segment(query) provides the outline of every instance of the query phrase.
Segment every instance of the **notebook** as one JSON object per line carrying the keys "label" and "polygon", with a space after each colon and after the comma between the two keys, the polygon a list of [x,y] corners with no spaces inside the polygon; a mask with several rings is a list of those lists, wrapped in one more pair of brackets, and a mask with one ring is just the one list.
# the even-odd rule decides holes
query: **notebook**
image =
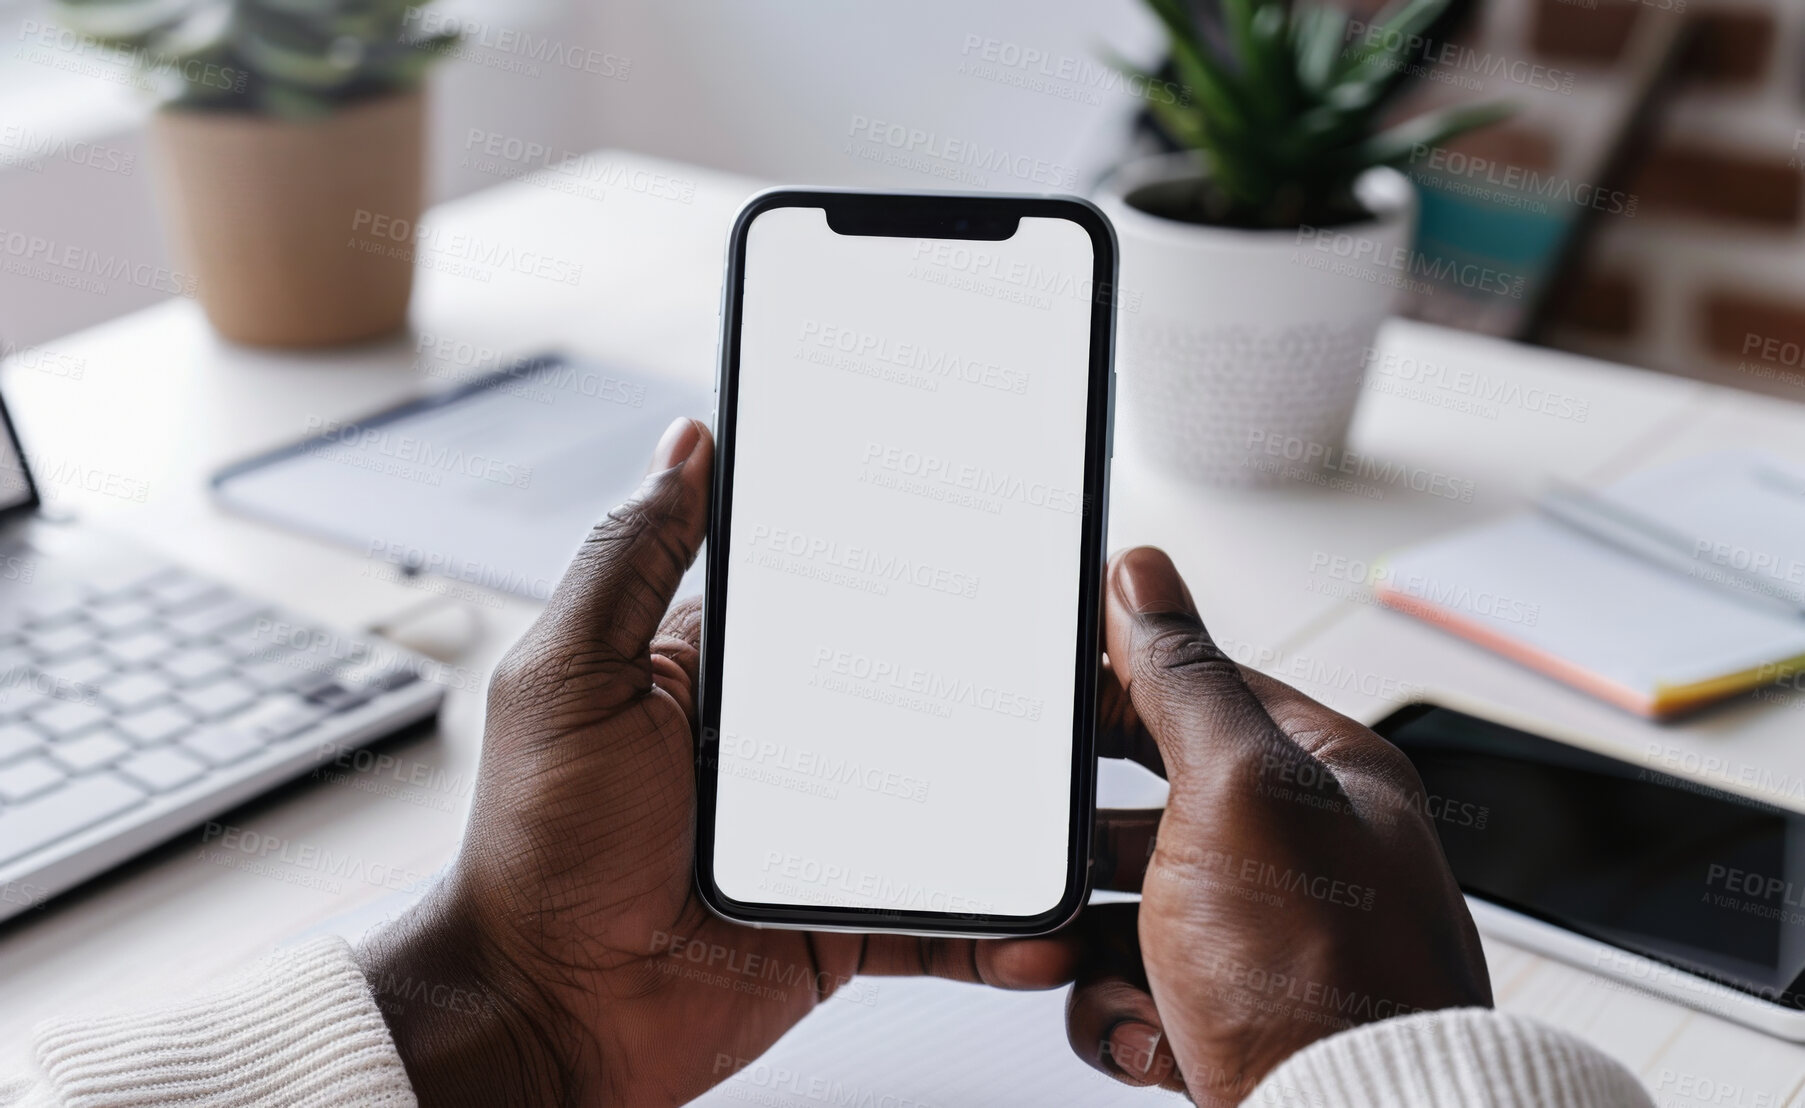
{"label": "notebook", "polygon": [[[385,411],[346,421],[311,420],[312,437],[226,468],[212,479],[216,498],[231,510],[351,547],[387,572],[428,574],[454,582],[448,595],[463,596],[467,585],[545,601],[589,530],[638,487],[661,433],[677,415],[707,418],[711,405],[709,393],[667,378],[554,353],[524,361]],[[700,591],[699,568],[686,577],[681,593]]]}
{"label": "notebook", "polygon": [[1668,717],[1805,670],[1805,616],[1793,601],[1805,591],[1805,467],[1752,451],[1725,451],[1645,470],[1590,494],[1600,503],[1655,524],[1684,555],[1664,560],[1644,557],[1542,512],[1524,514],[1417,547],[1386,560],[1376,576],[1379,601],[1436,625],[1629,711],[1652,717]]}

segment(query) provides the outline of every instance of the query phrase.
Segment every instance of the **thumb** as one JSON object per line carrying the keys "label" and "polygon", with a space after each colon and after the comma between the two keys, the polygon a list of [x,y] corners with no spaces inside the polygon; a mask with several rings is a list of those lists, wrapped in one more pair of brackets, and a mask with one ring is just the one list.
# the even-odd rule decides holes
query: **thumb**
{"label": "thumb", "polygon": [[[631,499],[613,510],[591,530],[550,599],[538,622],[575,664],[639,673],[641,667],[630,664],[645,656],[685,572],[693,562],[706,534],[712,469],[712,437],[700,421],[681,417],[670,425],[655,448],[649,474]],[[649,667],[642,675],[650,685]]]}
{"label": "thumb", "polygon": [[1173,784],[1202,770],[1220,782],[1247,758],[1267,756],[1277,747],[1301,754],[1286,738],[1246,684],[1237,665],[1214,642],[1199,617],[1189,591],[1169,557],[1156,547],[1137,547],[1116,556],[1110,564],[1105,611],[1105,638],[1111,666],[1144,726],[1154,738]]}

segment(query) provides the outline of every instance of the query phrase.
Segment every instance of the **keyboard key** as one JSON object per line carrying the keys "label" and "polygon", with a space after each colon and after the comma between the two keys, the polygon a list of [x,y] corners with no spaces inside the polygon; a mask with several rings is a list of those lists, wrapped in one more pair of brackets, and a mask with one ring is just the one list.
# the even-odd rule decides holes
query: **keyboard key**
{"label": "keyboard key", "polygon": [[303,672],[289,687],[289,691],[298,696],[311,700],[323,699],[319,694],[339,688],[341,684],[338,670],[334,668],[311,668]]}
{"label": "keyboard key", "polygon": [[58,701],[49,706],[38,710],[31,716],[32,722],[56,739],[71,737],[107,718],[108,714],[105,709],[97,705],[79,701]]}
{"label": "keyboard key", "polygon": [[279,656],[241,666],[239,675],[265,691],[283,689],[311,680],[327,668],[321,661],[298,653],[285,652]]}
{"label": "keyboard key", "polygon": [[102,644],[101,651],[120,665],[128,666],[137,665],[169,654],[178,648],[174,639],[161,630],[149,629],[118,638],[109,639]]}
{"label": "keyboard key", "polygon": [[53,745],[48,752],[51,758],[74,774],[85,774],[110,763],[131,752],[132,746],[110,732],[101,730],[64,742]]}
{"label": "keyboard key", "polygon": [[[0,769],[0,798],[10,803],[22,801],[47,790],[63,782],[67,775],[61,768],[42,756],[33,756]],[[0,839],[0,853],[4,853],[6,844]]]}
{"label": "keyboard key", "polygon": [[169,617],[166,624],[176,631],[190,638],[211,636],[229,631],[259,615],[269,615],[267,606],[248,598],[221,593],[219,599],[198,608]]}
{"label": "keyboard key", "polygon": [[181,609],[191,605],[197,606],[200,599],[223,589],[214,582],[183,571],[160,581],[145,591],[146,597],[162,611],[168,612]]}
{"label": "keyboard key", "polygon": [[214,719],[240,711],[256,702],[262,695],[259,689],[237,678],[228,678],[207,686],[185,690],[178,694],[177,700],[203,719]]}
{"label": "keyboard key", "polygon": [[133,808],[145,799],[145,793],[109,773],[74,780],[64,788],[38,797],[29,803],[0,809],[0,866]]}
{"label": "keyboard key", "polygon": [[129,561],[90,571],[84,575],[84,583],[97,598],[106,599],[122,596],[156,584],[179,571],[172,565],[157,559],[136,555]]}
{"label": "keyboard key", "polygon": [[174,705],[164,704],[114,719],[114,725],[141,746],[153,746],[163,743],[192,728],[195,722],[194,717],[185,710]]}
{"label": "keyboard key", "polygon": [[75,658],[42,666],[40,670],[56,681],[72,686],[91,686],[97,684],[99,680],[114,671],[113,663],[104,656],[97,653],[87,653]]}
{"label": "keyboard key", "polygon": [[297,646],[289,636],[293,634],[293,625],[287,625],[280,638],[272,626],[261,626],[255,621],[220,637],[226,649],[237,658],[265,658],[285,655],[307,648],[304,640]]}
{"label": "keyboard key", "polygon": [[366,702],[376,695],[375,691],[361,687],[348,687],[336,682],[324,686],[310,689],[307,695],[307,699],[333,712],[343,711]]}
{"label": "keyboard key", "polygon": [[30,667],[34,660],[34,654],[22,645],[0,648],[0,679],[8,678]]}
{"label": "keyboard key", "polygon": [[82,622],[77,622],[46,630],[33,630],[28,633],[26,640],[28,647],[33,650],[41,661],[52,662],[75,656],[84,652],[94,645],[98,637],[94,627]]}
{"label": "keyboard key", "polygon": [[182,739],[180,746],[215,766],[229,765],[263,749],[263,742],[244,731],[228,727],[206,726]]}
{"label": "keyboard key", "polygon": [[28,624],[40,627],[48,627],[74,618],[86,606],[86,599],[81,590],[73,585],[60,585],[32,589],[30,598],[23,600],[21,613]]}
{"label": "keyboard key", "polygon": [[366,662],[340,670],[337,675],[340,684],[350,688],[366,689],[373,693],[387,691],[404,686],[418,679],[418,674],[404,667],[392,665],[386,662]]}
{"label": "keyboard key", "polygon": [[328,709],[308,702],[291,694],[284,693],[268,697],[249,711],[226,721],[225,726],[242,731],[265,742],[274,742],[300,732],[331,713]]}
{"label": "keyboard key", "polygon": [[144,670],[121,674],[98,686],[98,694],[104,702],[122,712],[131,712],[164,698],[174,691],[174,684],[159,672]]}
{"label": "keyboard key", "polygon": [[30,714],[54,699],[39,686],[50,687],[52,683],[38,675],[27,671],[7,678],[0,686],[0,716],[20,717]]}
{"label": "keyboard key", "polygon": [[234,666],[234,659],[224,651],[212,646],[182,647],[173,654],[161,660],[160,667],[185,684],[200,683],[214,678],[229,671]]}
{"label": "keyboard key", "polygon": [[21,756],[39,750],[48,739],[42,732],[24,723],[14,723],[0,726],[0,763],[5,763]]}
{"label": "keyboard key", "polygon": [[87,612],[88,620],[109,633],[121,633],[139,628],[152,620],[157,612],[151,604],[139,599],[127,599],[92,607]]}
{"label": "keyboard key", "polygon": [[116,768],[119,773],[151,792],[165,792],[195,780],[206,773],[206,766],[196,759],[173,748],[162,748],[139,753],[121,762]]}

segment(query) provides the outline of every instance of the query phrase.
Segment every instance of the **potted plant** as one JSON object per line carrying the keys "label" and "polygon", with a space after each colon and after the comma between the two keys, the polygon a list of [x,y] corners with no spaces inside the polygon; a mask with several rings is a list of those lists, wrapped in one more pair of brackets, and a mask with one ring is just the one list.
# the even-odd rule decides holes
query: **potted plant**
{"label": "potted plant", "polygon": [[[1415,193],[1395,166],[1415,151],[1503,117],[1510,109],[1496,105],[1453,107],[1383,130],[1381,119],[1411,75],[1416,49],[1449,0],[1397,0],[1362,33],[1350,35],[1348,17],[1335,8],[1274,0],[1221,0],[1222,26],[1210,35],[1183,0],[1146,0],[1169,34],[1171,71],[1187,95],[1148,99],[1153,119],[1181,151],[1126,164],[1101,185],[1098,200],[1112,218],[1121,241],[1123,430],[1149,455],[1184,474],[1213,484],[1248,485],[1301,474],[1300,467],[1339,465],[1374,333],[1412,276]],[[1124,65],[1151,87],[1172,87]]]}
{"label": "potted plant", "polygon": [[154,124],[167,211],[209,320],[225,338],[266,346],[320,346],[369,339],[404,327],[413,277],[411,243],[366,247],[368,225],[380,215],[392,226],[415,227],[423,204],[424,111],[421,84],[427,66],[455,40],[455,34],[419,35],[417,0],[56,0],[57,15],[74,30],[121,53],[155,80],[164,99]]}

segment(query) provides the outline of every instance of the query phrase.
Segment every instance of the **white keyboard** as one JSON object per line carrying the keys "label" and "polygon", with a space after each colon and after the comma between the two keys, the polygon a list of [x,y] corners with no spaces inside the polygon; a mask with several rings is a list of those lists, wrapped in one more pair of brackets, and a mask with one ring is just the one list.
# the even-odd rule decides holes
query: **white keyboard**
{"label": "white keyboard", "polygon": [[432,663],[386,644],[330,630],[169,563],[115,547],[106,558],[75,567],[29,552],[30,580],[0,580],[0,919],[5,919],[282,782],[338,757],[342,752],[432,714],[442,696],[441,686],[422,677]]}

